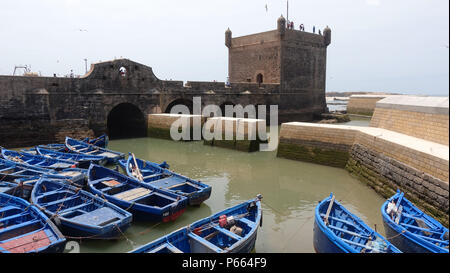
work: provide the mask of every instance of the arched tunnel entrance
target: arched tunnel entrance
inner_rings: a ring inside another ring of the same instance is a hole
[[[144,115],[139,108],[132,104],[128,103],[121,103],[113,108],[108,115],[107,120],[107,124],[108,134],[110,139],[128,138],[139,137],[146,137],[146,121]]]
[[[193,103],[191,100],[187,99],[177,99],[173,101],[166,107],[165,113],[171,113],[172,108],[177,105],[182,105],[186,106],[189,110],[190,114],[193,114]]]

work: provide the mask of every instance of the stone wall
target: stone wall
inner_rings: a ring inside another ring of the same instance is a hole
[[[323,164],[338,167],[345,167],[349,157],[349,151],[354,142],[356,135],[358,131],[349,126],[330,127],[326,125],[316,125],[308,123],[292,122],[290,123],[282,123],[280,133],[280,139],[278,147],[277,156],[295,160],[306,161],[319,164]]]
[[[370,124],[371,127],[379,127],[409,135],[443,144],[449,146],[449,102],[448,97],[428,97],[406,96],[397,96],[384,99],[378,102]]]
[[[305,123],[294,122],[281,124],[280,141],[277,156],[292,159],[339,167],[344,167],[385,197],[390,197],[398,189],[406,192],[408,198],[420,207],[433,215],[448,226],[449,174],[449,152],[447,146],[380,128]]]
[[[347,113],[352,114],[364,115],[368,116],[372,116],[374,111],[375,111],[376,103],[380,100],[385,98],[387,96],[379,95],[352,95],[349,100],[347,106]]]
[[[200,138],[196,140],[201,140],[201,130],[206,118],[199,115],[170,114],[151,114],[147,116],[147,136],[152,137],[167,139],[173,140],[172,139],[170,131],[173,124],[178,125],[177,128],[179,128],[179,132],[181,132],[181,127],[188,126],[189,128],[184,127],[187,133],[188,130],[188,139],[182,139],[185,140],[194,140],[194,130],[200,133]]]

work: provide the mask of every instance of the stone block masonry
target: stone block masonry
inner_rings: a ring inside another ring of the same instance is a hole
[[[383,128],[435,142],[449,146],[449,101],[448,97],[429,97],[407,96],[393,96],[384,99],[377,102],[374,114],[371,120],[370,127],[376,127]]]
[[[210,129],[210,133],[215,135],[215,130],[220,130],[218,136],[214,135],[214,138],[210,140],[204,140],[204,144],[214,146],[232,149],[247,152],[252,152],[259,151],[259,143],[267,143],[266,126],[266,121],[261,119],[234,118],[228,117],[215,117],[213,118],[209,118],[206,125],[211,125]],[[263,130],[264,133],[261,135],[258,130]]]
[[[352,95],[349,100],[347,106],[347,113],[352,114],[364,115],[368,116],[372,116],[375,110],[377,102],[387,97],[387,95]]]
[[[194,140],[194,130],[199,130],[200,134],[200,141],[201,139],[201,130],[206,119],[206,118],[199,115],[170,114],[151,114],[147,116],[147,136],[151,137],[167,139],[173,140],[170,132],[172,124],[178,121],[179,132],[181,132],[181,126],[184,124],[189,126],[188,132],[189,136],[189,140]]]
[[[344,167],[351,173],[366,183],[386,198],[390,197],[398,188],[406,193],[407,198],[448,226],[449,198],[449,152],[447,146],[380,128],[305,123],[293,122],[291,123],[283,123],[280,132],[280,141],[277,156],[292,159],[339,167]]]

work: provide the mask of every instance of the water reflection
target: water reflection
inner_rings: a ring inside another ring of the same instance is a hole
[[[111,242],[95,241],[82,241],[81,252],[126,252],[200,219],[254,197],[260,192],[263,196],[263,227],[259,229],[255,252],[314,252],[312,243],[314,210],[318,202],[333,192],[338,200],[350,210],[358,215],[372,227],[376,224],[379,232],[383,235],[380,207],[384,200],[371,189],[351,176],[342,169],[277,158],[275,152],[247,153],[205,145],[201,142],[177,142],[148,138],[113,140],[109,145],[111,149],[123,152],[134,152],[137,157],[156,162],[168,161],[171,169],[182,174],[199,180],[212,186],[212,196],[199,207],[189,207],[185,213],[174,222],[157,224],[153,223],[135,223],[125,233],[126,239]]]

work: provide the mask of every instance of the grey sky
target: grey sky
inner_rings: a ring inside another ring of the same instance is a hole
[[[286,17],[286,0],[229,0],[223,1],[199,0],[195,1],[139,0],[118,1],[114,0],[2,0],[0,7],[0,74],[12,74],[15,65],[31,65],[32,70],[47,75],[66,75],[73,69],[76,74],[84,74],[84,57],[90,63],[124,57],[152,67],[157,77],[161,79],[204,81],[225,81],[227,74],[227,49],[224,44],[224,32],[229,26],[235,37],[275,29],[277,18],[282,14]],[[379,91],[448,96],[449,88],[449,0],[444,0],[289,0],[289,19],[294,21],[296,30],[301,22],[309,32],[314,25],[322,30],[327,24],[332,30],[332,42],[328,49],[327,80],[327,91]]]

